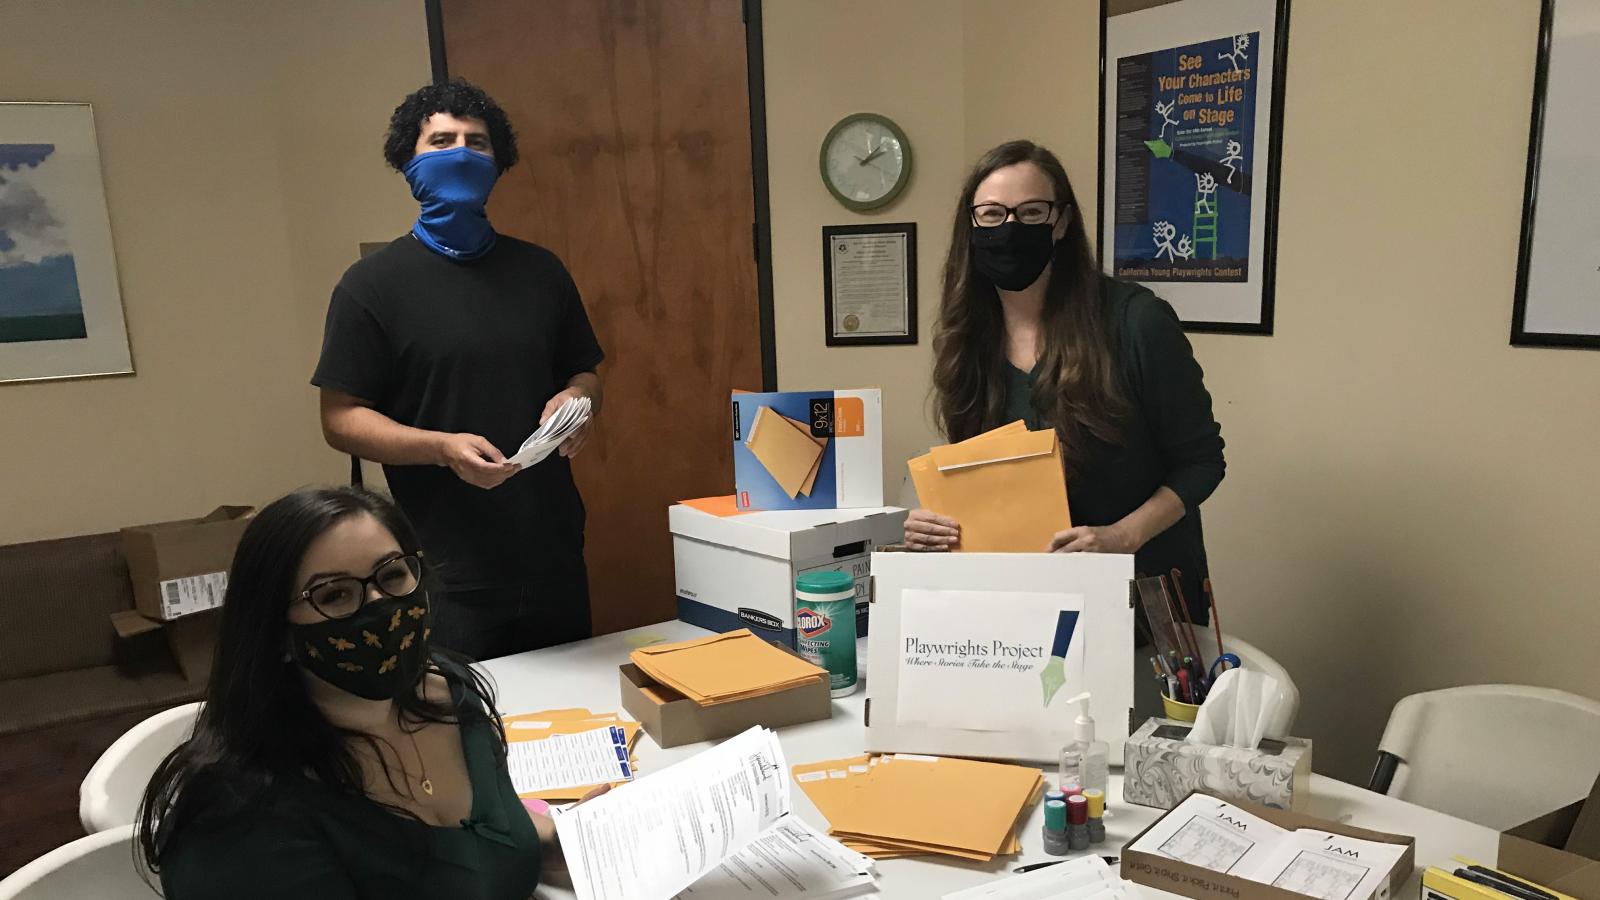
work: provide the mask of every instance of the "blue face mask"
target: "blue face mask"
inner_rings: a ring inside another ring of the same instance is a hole
[[[483,256],[494,246],[496,235],[486,215],[486,202],[498,175],[498,165],[489,156],[465,147],[417,154],[402,170],[422,208],[412,231],[416,238],[438,253],[454,259],[471,259]]]

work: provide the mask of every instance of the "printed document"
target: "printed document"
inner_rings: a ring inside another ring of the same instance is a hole
[[[571,734],[553,734],[540,740],[508,742],[507,761],[514,790],[520,795],[568,787],[602,784],[631,780],[633,776],[625,729],[620,726],[608,726]]]

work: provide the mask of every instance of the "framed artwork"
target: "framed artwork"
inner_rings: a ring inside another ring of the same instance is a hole
[[[1100,253],[1107,273],[1146,285],[1172,304],[1189,331],[1272,334],[1283,92],[1289,16],[1289,0],[1169,0],[1119,14],[1122,3],[1102,1]]]
[[[916,223],[891,223],[823,227],[825,342],[827,346],[914,344],[918,342],[917,297]]]
[[[1510,341],[1511,345],[1600,349],[1600,171],[1600,120],[1596,119],[1593,86],[1600,78],[1600,0],[1542,0],[1516,287]]]
[[[89,104],[0,102],[0,383],[133,373],[92,113]]]

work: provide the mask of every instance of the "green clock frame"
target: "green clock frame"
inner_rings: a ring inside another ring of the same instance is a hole
[[[819,169],[821,178],[829,193],[842,205],[855,212],[867,212],[883,208],[891,204],[903,191],[912,178],[913,164],[913,155],[910,143],[902,129],[894,122],[881,114],[866,112],[858,112],[844,117],[831,128],[825,137],[819,150]],[[873,201],[858,201],[847,197],[840,193],[829,178],[827,160],[828,150],[837,134],[846,127],[860,121],[875,122],[887,128],[898,140],[901,148],[903,165],[901,176],[894,186],[883,197]]]

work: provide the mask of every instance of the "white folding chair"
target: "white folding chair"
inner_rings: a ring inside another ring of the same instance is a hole
[[[86,832],[90,834],[133,823],[144,792],[155,770],[166,756],[190,736],[202,704],[194,702],[166,710],[142,721],[116,740],[95,763],[80,786],[80,819]]]
[[[86,836],[55,849],[22,867],[0,882],[0,900],[77,900],[82,897],[100,900],[149,900],[160,895],[144,879],[135,861],[133,847],[133,825],[126,825]]]
[[[1586,797],[1600,771],[1600,702],[1555,689],[1501,684],[1458,687],[1405,696],[1393,707],[1379,749],[1370,789],[1499,830],[1507,829]]]

